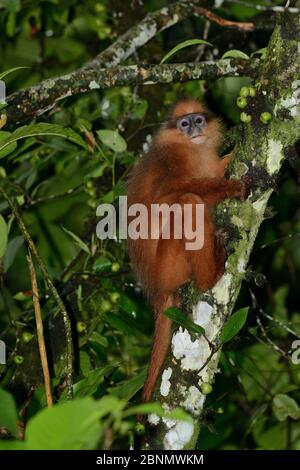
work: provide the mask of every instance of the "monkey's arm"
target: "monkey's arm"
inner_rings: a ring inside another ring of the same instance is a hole
[[[185,193],[193,193],[201,197],[202,200],[207,204],[214,205],[227,198],[239,198],[243,199],[246,195],[246,186],[244,182],[236,179],[228,179],[217,177],[219,178],[213,178],[193,179],[182,181],[171,182],[164,184],[155,195],[154,202],[157,202],[162,196],[170,194],[176,195],[178,196]]]

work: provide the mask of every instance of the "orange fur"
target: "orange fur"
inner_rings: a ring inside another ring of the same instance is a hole
[[[204,222],[204,247],[199,251],[190,251],[185,249],[185,239],[128,239],[129,254],[137,277],[142,284],[144,292],[153,308],[155,317],[155,331],[148,375],[143,392],[143,401],[149,400],[166,356],[170,342],[171,330],[171,321],[162,314],[168,307],[180,304],[175,292],[183,284],[193,279],[197,287],[203,291],[210,289],[224,273],[225,252],[222,242],[217,236],[211,213],[211,208],[224,199],[230,197],[243,198],[245,190],[244,184],[237,180],[224,178],[224,171],[229,161],[227,156],[224,161],[219,158],[218,152],[223,136],[220,121],[212,118],[202,130],[206,140],[200,144],[195,144],[174,126],[162,128],[154,138],[150,149],[132,170],[128,182],[128,205],[143,203],[149,210],[152,203],[183,204],[188,203],[192,204],[205,203]],[[175,122],[177,118],[192,113],[207,112],[202,104],[192,100],[185,100],[179,102],[173,109],[170,120]]]

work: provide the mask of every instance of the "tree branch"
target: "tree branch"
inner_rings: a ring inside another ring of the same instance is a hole
[[[43,324],[40,304],[39,299],[39,293],[37,283],[36,275],[30,251],[28,253],[27,260],[30,273],[32,287],[33,297],[33,303],[35,315],[37,333],[39,349],[42,367],[43,372],[47,405],[49,407],[53,406],[53,402],[51,390],[51,385],[49,369],[47,356],[44,336],[43,329]]]
[[[195,13],[206,18],[210,21],[215,23],[223,27],[226,27],[232,29],[236,29],[240,31],[247,32],[254,31],[255,27],[254,23],[250,22],[242,22],[230,21],[222,18],[208,10],[204,8],[200,7],[196,7],[195,9]]]
[[[102,89],[116,86],[167,83],[204,79],[215,79],[228,76],[250,76],[255,78],[259,63],[258,59],[251,60],[237,59],[224,59],[216,62],[204,62],[197,64],[192,63],[178,64],[148,65],[141,65],[119,66],[99,69],[93,68],[78,71],[66,76],[46,80],[37,85],[27,89],[16,92],[7,98],[8,107],[6,108],[7,120],[8,125],[22,122],[27,119],[41,115],[55,106],[57,102],[67,97],[83,94],[96,89]]]
[[[225,274],[210,292],[200,295],[190,288],[193,295],[187,297],[198,298],[197,303],[192,309],[192,319],[205,329],[207,341],[204,336],[192,335],[181,327],[176,329],[173,335],[171,349],[155,391],[154,397],[167,411],[181,405],[193,418],[193,423],[166,420],[150,414],[144,444],[145,449],[193,449],[197,442],[205,400],[203,384],[213,384],[215,375],[218,371],[218,361],[221,331],[233,309],[242,281],[245,276],[246,266],[260,226],[264,219],[265,210],[277,175],[283,162],[285,149],[292,145],[300,138],[300,17],[284,14],[282,23],[276,27],[271,37],[266,56],[260,68],[255,97],[249,98],[245,112],[251,116],[251,122],[240,126],[238,139],[235,151],[236,156],[231,165],[231,175],[238,178],[248,172],[252,177],[254,184],[250,197],[244,202],[227,201],[218,207],[216,220],[224,225],[230,221],[239,233],[239,238],[233,242],[234,252],[227,260]],[[264,111],[270,112],[274,118],[267,124],[263,124],[259,118]]]
[[[57,290],[50,277],[46,267],[38,252],[30,234],[29,233],[25,224],[17,208],[3,187],[0,180],[0,192],[8,204],[12,212],[15,217],[22,234],[27,243],[31,253],[34,255],[39,265],[40,269],[55,300],[62,315],[65,330],[66,342],[66,375],[67,395],[70,400],[73,394],[72,380],[73,378],[73,346],[71,325],[69,317],[65,306]]]

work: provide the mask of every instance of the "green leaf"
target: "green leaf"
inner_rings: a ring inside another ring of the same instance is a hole
[[[177,45],[168,52],[163,58],[160,63],[161,64],[165,63],[170,58],[179,51],[183,49],[184,48],[196,45],[204,44],[206,45],[213,46],[212,44],[207,41],[200,39],[190,39],[192,40],[188,40],[184,41]]]
[[[31,67],[25,66],[18,66],[20,67],[15,67],[1,73],[0,76],[0,80],[1,80],[10,74],[14,72],[22,69],[27,69]]]
[[[81,398],[87,396],[92,396],[97,390],[100,384],[103,382],[105,374],[109,373],[109,372],[113,371],[117,364],[111,364],[102,368],[91,371],[87,374],[87,377],[81,380],[74,384],[73,389],[75,398]]]
[[[123,137],[116,131],[103,129],[105,130],[100,130],[96,131],[98,136],[104,145],[111,149],[115,152],[117,153],[124,152],[127,148],[127,144]]]
[[[27,425],[26,434],[26,440],[28,449],[33,450],[67,450],[94,449],[96,446],[101,436],[102,425],[99,420],[103,413],[100,403],[87,396],[86,398],[60,403],[50,408],[44,409],[32,418]],[[108,408],[104,413],[112,410]]]
[[[18,440],[6,440],[8,441],[1,440],[0,443],[0,451],[7,450],[27,450],[27,447],[25,442],[22,442]]]
[[[3,158],[11,153],[16,149],[17,145],[15,142],[5,148],[4,150],[0,151],[0,158]],[[11,134],[10,132],[4,131],[0,131],[0,147],[2,142],[7,140],[7,139]]]
[[[257,55],[261,56],[261,59],[265,59],[267,50],[267,48],[265,47],[253,52],[252,54],[251,52],[251,57],[255,57],[253,56]]]
[[[272,409],[275,416],[279,421],[285,421],[289,417],[296,420],[300,418],[300,409],[297,403],[294,399],[289,396],[285,394],[277,394],[273,399]]]
[[[138,304],[124,293],[121,293],[120,299],[119,302],[119,307],[131,316],[136,313],[138,308]]]
[[[80,135],[71,129],[55,124],[41,123],[30,125],[20,127],[10,134],[10,136],[0,142],[0,157],[2,152],[5,148],[21,139],[32,137],[45,135],[46,136],[52,136],[63,137],[84,148],[87,149],[87,145]]]
[[[93,331],[89,338],[89,342],[90,341],[94,343],[97,343],[103,347],[106,348],[108,347],[108,342],[107,338],[96,331]]]
[[[249,59],[249,56],[245,53],[242,51],[234,49],[226,51],[222,56],[221,59],[232,58],[238,58],[245,59]]]
[[[4,255],[6,251],[8,239],[8,230],[7,225],[2,215],[0,213],[0,257],[1,259]]]
[[[17,236],[10,240],[7,246],[7,247],[3,260],[3,266],[4,272],[7,272],[10,267],[11,267],[18,252],[24,243],[24,240],[22,236]]]
[[[122,317],[117,315],[113,314],[111,312],[105,316],[105,319],[109,325],[117,331],[122,332],[129,335],[136,335],[136,329],[137,327],[129,316],[127,316],[123,315]]]
[[[5,390],[0,389],[0,427],[4,427],[8,429],[13,435],[16,435],[18,431],[17,422],[18,424],[18,416],[16,407],[13,396]]]
[[[93,271],[97,273],[99,272],[103,272],[111,271],[112,262],[107,258],[103,256],[100,256],[100,257],[96,259],[93,265]]]
[[[185,315],[183,313],[179,308],[175,307],[172,307],[167,309],[164,313],[164,315],[171,319],[174,322],[182,326],[191,332],[202,335],[205,331],[202,327],[198,325],[191,320]]]
[[[244,325],[246,321],[248,313],[249,307],[245,307],[245,308],[240,309],[232,314],[232,315],[229,319],[225,324],[222,331],[220,339],[223,344],[231,340],[241,329]]]
[[[144,368],[140,373],[131,378],[121,382],[116,386],[108,389],[110,394],[114,395],[121,399],[128,401],[143,387],[147,374],[147,368]]]
[[[75,242],[82,250],[88,254],[90,254],[90,250],[87,244],[82,241],[78,236],[64,227],[62,225],[62,228]]]

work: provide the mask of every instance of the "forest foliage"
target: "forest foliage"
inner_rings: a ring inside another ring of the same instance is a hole
[[[27,259],[28,247],[8,201],[0,195],[0,338],[7,347],[7,363],[0,366],[0,449],[128,449],[141,429],[134,419],[137,413],[165,414],[158,404],[139,405],[140,393],[146,374],[153,328],[152,315],[134,278],[124,243],[114,240],[101,241],[96,236],[96,207],[102,203],[117,204],[118,196],[126,194],[126,180],[129,170],[149,144],[152,135],[165,118],[166,109],[180,96],[203,99],[229,130],[239,125],[241,109],[236,104],[241,87],[251,85],[251,77],[233,77],[159,85],[125,86],[96,90],[60,101],[49,112],[18,126],[11,123],[0,130],[0,172],[1,184],[19,212],[57,290],[71,318],[74,354],[73,400],[68,400],[66,381],[66,342],[63,317],[39,264],[35,263],[51,378],[54,406],[47,408],[37,337],[31,285]],[[300,266],[299,160],[297,144],[288,154],[255,245],[233,316],[223,332],[223,348],[215,383],[207,395],[204,421],[197,445],[197,449],[300,449],[300,368],[291,359],[294,341],[300,336],[299,286]],[[65,0],[0,0],[0,78],[5,82],[7,95],[39,83],[47,78],[63,75],[79,68],[111,44],[123,33],[147,14],[170,3],[162,0],[124,2]],[[232,21],[257,21],[260,27],[250,33],[225,28],[200,17],[192,17],[164,31],[126,60],[125,64],[211,61],[223,57],[253,58],[262,56],[277,18],[273,13],[255,9],[254,4],[272,6],[285,3],[259,0],[250,7],[241,2],[225,2],[213,12]],[[170,414],[173,419],[190,419],[182,410],[176,409]],[[228,137],[224,154],[232,143]],[[0,115],[5,112],[5,104],[1,104]]]

